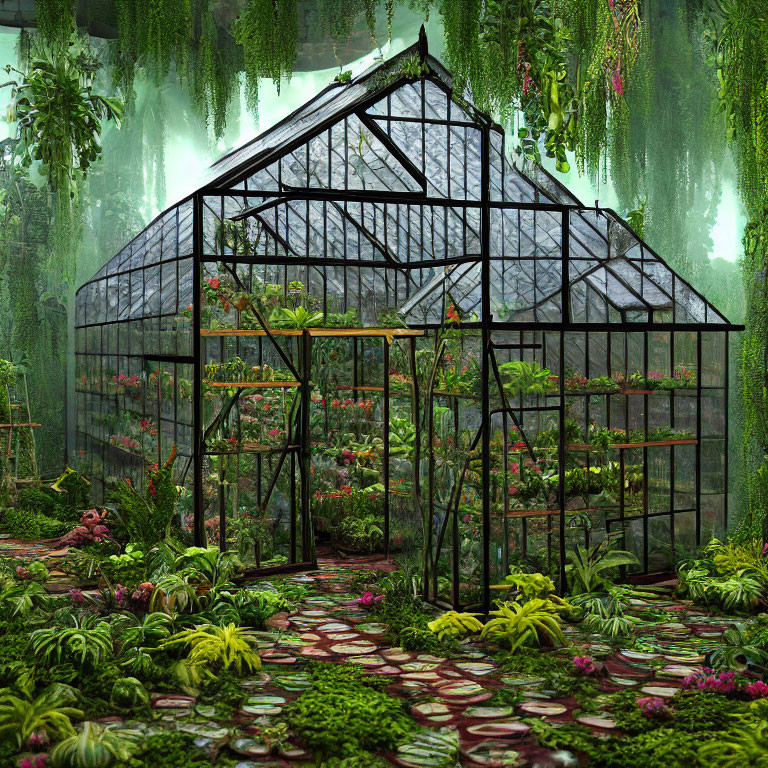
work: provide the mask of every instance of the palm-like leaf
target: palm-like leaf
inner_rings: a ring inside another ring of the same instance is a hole
[[[223,627],[204,625],[178,633],[162,644],[162,648],[187,646],[191,648],[187,658],[187,663],[194,667],[204,667],[227,670],[231,668],[240,674],[245,666],[250,670],[260,669],[261,661],[258,654],[251,646],[256,642],[252,630],[236,627],[233,623]]]
[[[451,610],[434,620],[428,623],[428,628],[437,635],[441,640],[449,638],[451,639],[461,637],[483,629],[483,625],[476,617],[481,614],[471,613],[461,613]]]
[[[491,611],[491,616],[497,617],[488,621],[483,628],[482,635],[508,647],[513,651],[525,646],[539,646],[543,640],[565,645],[565,639],[562,629],[560,614],[564,607],[549,600],[534,598],[523,604],[517,602],[501,604],[497,611]]]
[[[589,548],[580,545],[574,549],[567,552],[568,563],[565,567],[565,572],[572,577],[571,590],[582,592],[595,592],[598,588],[607,586],[607,580],[603,574],[607,571],[622,566],[640,564],[635,555],[627,551],[613,549],[613,540],[609,538]]]

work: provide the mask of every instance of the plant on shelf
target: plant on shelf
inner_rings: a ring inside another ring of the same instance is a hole
[[[568,393],[613,393],[620,391],[620,385],[612,378],[605,376],[587,378],[577,373],[572,373],[571,375],[567,375],[564,381],[564,390]]]
[[[522,647],[536,647],[542,645],[564,645],[566,641],[562,629],[561,614],[566,607],[549,600],[533,598],[524,603],[516,602],[507,602],[500,604],[498,610],[490,611],[491,618],[483,627],[482,636],[499,644],[513,652]]]
[[[476,617],[482,614],[472,613],[462,613],[452,610],[443,614],[436,619],[428,623],[428,628],[437,635],[440,640],[455,640],[483,629],[483,625]]]
[[[520,397],[524,395],[539,395],[557,391],[557,386],[548,368],[541,368],[537,361],[532,362],[518,360],[500,364],[498,367],[504,389],[508,394],[514,397]]]
[[[627,551],[614,549],[616,536],[609,536],[602,541],[590,547],[580,545],[573,549],[567,551],[566,556],[568,562],[565,567],[571,592],[577,594],[584,592],[590,593],[606,589],[611,585],[606,573],[621,566],[634,565],[639,565],[637,558],[631,553]]]
[[[324,320],[322,312],[307,310],[304,306],[299,306],[294,309],[286,308],[282,308],[281,313],[281,318],[272,324],[277,328],[282,328],[294,330],[301,330],[321,326]]]

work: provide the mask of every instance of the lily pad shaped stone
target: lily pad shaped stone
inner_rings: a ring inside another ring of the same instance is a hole
[[[640,689],[641,691],[649,696],[656,696],[664,698],[672,698],[680,689],[667,686],[659,686],[649,685]]]
[[[253,739],[241,738],[230,742],[229,747],[238,754],[249,756],[257,756],[268,755],[271,749],[265,745]]]
[[[474,725],[467,727],[467,732],[477,736],[501,738],[523,737],[531,728],[522,722],[514,721],[501,721]]]
[[[370,642],[363,640],[359,640],[346,643],[337,644],[330,646],[330,650],[337,654],[350,655],[365,655],[370,654],[376,650],[376,645]]]
[[[465,757],[473,763],[482,766],[487,766],[491,768],[509,768],[520,765],[518,752],[510,748],[502,742],[494,741],[485,741],[477,744],[466,750],[462,750]]]
[[[616,721],[612,720],[612,719],[589,715],[585,715],[574,718],[580,723],[589,727],[607,729],[612,729],[616,727]]]
[[[456,667],[464,672],[479,676],[483,676],[491,673],[496,669],[495,665],[489,663],[475,662],[461,662],[455,664]]]
[[[469,718],[494,719],[509,717],[514,714],[514,707],[490,707],[476,706],[467,708],[463,713],[464,717]]]
[[[472,681],[452,681],[440,687],[438,691],[439,696],[446,698],[458,698],[460,699],[472,697],[479,694],[488,692],[480,685]]]
[[[563,714],[567,711],[567,707],[562,704],[550,702],[537,702],[526,702],[520,705],[521,710],[529,714],[540,716],[555,716]]]

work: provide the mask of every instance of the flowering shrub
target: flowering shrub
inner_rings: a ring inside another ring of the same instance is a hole
[[[643,714],[649,717],[653,717],[668,714],[668,709],[663,698],[655,696],[646,697],[637,699],[637,704]]]
[[[746,686],[745,691],[752,699],[759,699],[768,698],[768,685],[761,681],[756,681]]]
[[[59,546],[70,546],[77,547],[87,543],[104,541],[110,539],[110,531],[103,522],[107,514],[107,510],[100,510],[92,509],[84,512],[81,518],[80,525],[74,528],[71,532],[60,539],[58,543]]]
[[[354,601],[356,605],[360,605],[366,607],[372,607],[380,602],[384,599],[384,595],[375,596],[370,592],[365,592],[361,597]]]
[[[572,659],[574,665],[583,674],[591,676],[596,675],[601,671],[601,666],[596,665],[591,657],[587,656],[577,656]]]
[[[739,683],[735,672],[729,672],[715,673],[711,668],[703,667],[700,671],[684,678],[683,683],[683,689],[695,689],[705,691],[711,691],[727,695],[734,693],[739,689]]]

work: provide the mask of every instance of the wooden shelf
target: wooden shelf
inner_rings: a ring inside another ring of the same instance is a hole
[[[301,386],[301,382],[297,381],[278,381],[256,382],[213,382],[205,380],[203,383],[207,386],[222,388],[288,388]]]
[[[11,424],[0,424],[0,429],[23,428],[27,428],[40,427],[43,425],[36,423],[15,423]]]
[[[680,439],[678,440],[646,441],[644,442],[618,443],[611,444],[605,449],[601,447],[589,444],[567,444],[565,449],[575,451],[591,451],[600,452],[611,449],[627,449],[644,447],[696,444],[697,439]]]
[[[335,328],[315,327],[306,329],[306,333],[312,337],[385,337],[390,345],[395,337],[422,337],[425,331],[405,328]],[[263,337],[268,335],[264,329],[200,329],[200,335],[206,337],[250,336]],[[273,336],[301,337],[305,330],[283,329],[270,329],[269,333]]]
[[[362,391],[379,392],[383,393],[385,391],[384,387],[370,386],[339,385],[334,388],[338,391]]]
[[[238,450],[208,450],[204,451],[205,455],[236,455],[249,454],[272,453],[279,453],[285,451],[294,451],[300,449],[300,445],[294,444],[275,446],[266,446],[255,444],[243,444]]]

